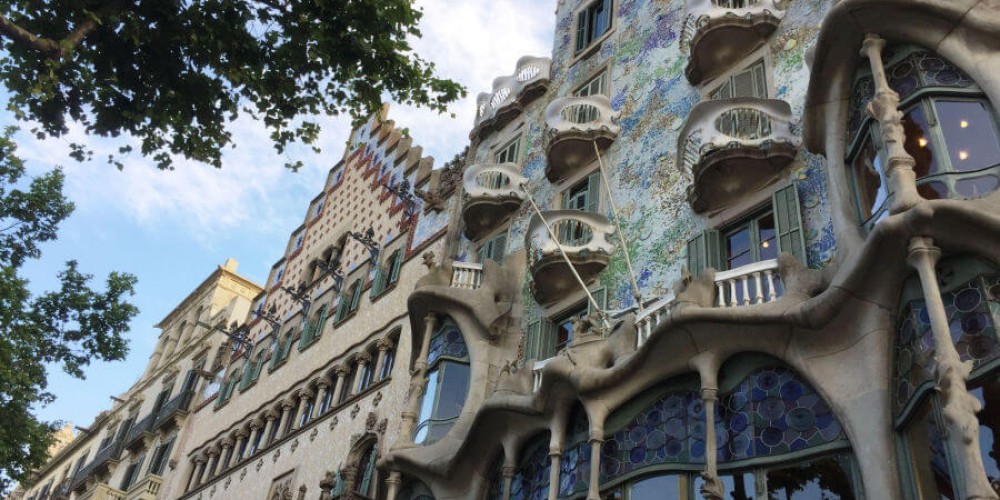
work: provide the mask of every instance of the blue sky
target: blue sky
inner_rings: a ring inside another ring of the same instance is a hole
[[[23,132],[17,136],[20,156],[28,162],[29,173],[36,175],[61,164],[67,175],[67,194],[78,209],[62,226],[58,241],[45,245],[42,259],[27,264],[24,274],[37,292],[53,288],[55,274],[69,258],[79,260],[81,269],[101,281],[112,269],[133,273],[140,279],[133,302],[142,310],[132,323],[129,357],[121,362],[93,364],[86,369],[87,380],[75,380],[56,368],[50,370],[50,389],[57,401],[38,410],[39,417],[87,426],[100,411],[110,406],[109,396],[125,391],[141,375],[160,331],[152,327],[229,256],[240,262],[239,273],[263,283],[272,264],[280,258],[291,230],[300,225],[309,201],[321,190],[327,170],[339,160],[350,129],[347,120],[322,119],[321,155],[304,148],[292,150],[287,157],[303,160],[306,166],[295,174],[282,168],[287,158],[274,152],[263,127],[247,119],[236,122],[233,129],[236,147],[225,152],[222,170],[180,160],[175,171],[163,173],[137,154],[127,158],[123,172],[101,161],[80,164],[68,157],[70,142],[83,142],[96,152],[94,158],[104,158],[123,143],[87,137],[75,126],[66,137],[42,142]],[[528,0],[417,0],[426,12],[421,27],[425,38],[413,42],[418,53],[436,63],[440,73],[468,87],[468,97],[452,107],[456,119],[402,106],[393,106],[389,116],[400,126],[408,127],[416,142],[441,165],[465,146],[474,116],[476,94],[490,90],[492,78],[513,73],[516,60],[523,55],[550,55],[556,1]],[[9,113],[3,112],[1,124],[15,124]]]

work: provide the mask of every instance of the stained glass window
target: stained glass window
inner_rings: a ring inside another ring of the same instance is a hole
[[[422,444],[429,444],[435,442],[446,435],[459,417],[467,396],[471,373],[468,358],[468,350],[461,332],[451,320],[447,318],[431,337],[428,356],[428,380],[421,407],[419,422],[414,435],[414,442]]]
[[[560,463],[560,472],[559,497],[567,497],[580,492],[586,492],[589,486],[590,462],[591,449],[589,443],[589,425],[586,413],[582,408],[578,406],[571,417]]]
[[[548,434],[544,434],[531,441],[530,445],[522,454],[522,458],[512,483],[510,499],[515,500],[544,500],[548,498],[550,468],[551,464],[548,455],[548,448],[549,438]]]

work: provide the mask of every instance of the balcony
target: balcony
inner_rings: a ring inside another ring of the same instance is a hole
[[[717,289],[717,307],[738,307],[763,304],[773,302],[782,296],[783,289],[778,272],[778,262],[775,258],[750,264],[733,270],[718,272],[715,277],[715,282]]]
[[[483,274],[483,268],[482,264],[462,262],[452,262],[452,278],[450,287],[467,290],[476,290],[482,286]]]
[[[134,424],[129,431],[124,442],[125,449],[134,449],[139,445],[144,443],[147,437],[151,438],[156,417],[156,414],[150,414],[145,417]]]
[[[153,430],[157,431],[164,428],[168,428],[172,425],[176,425],[177,421],[187,415],[190,404],[193,398],[194,392],[191,390],[182,392],[163,405],[159,412],[157,412],[153,426]]]
[[[476,239],[489,231],[509,215],[520,207],[525,198],[525,193],[519,188],[527,179],[521,175],[519,167],[511,162],[502,164],[476,164],[466,169],[463,180],[464,190],[463,216],[466,235],[471,239]]]
[[[557,237],[559,244],[551,236],[541,219],[536,216],[530,222],[525,243],[528,250],[528,265],[533,278],[530,288],[539,304],[547,304],[565,297],[581,287],[573,274],[573,268],[585,283],[595,278],[607,267],[615,247],[609,240],[614,231],[612,224],[605,216],[595,213],[571,210],[544,212],[544,217]],[[560,244],[572,265],[572,269],[567,263],[559,249]]]
[[[113,488],[106,484],[102,483],[98,483],[78,497],[78,500],[126,500],[126,495],[123,491]]]
[[[548,130],[549,142],[547,155],[546,176],[552,182],[558,181],[591,164],[596,159],[595,142],[600,149],[607,149],[617,137],[621,128],[612,122],[620,115],[612,109],[608,97],[601,95],[583,97],[564,97],[553,100],[546,109],[545,118]]]
[[[156,500],[159,491],[162,485],[162,479],[156,475],[150,474],[134,484],[128,491],[126,496],[126,500]]]
[[[474,140],[492,131],[501,129],[508,123],[519,115],[527,104],[544,94],[549,84],[551,59],[527,56],[519,59],[515,73],[509,76],[494,79],[492,93],[481,93],[477,99],[477,113],[474,127],[469,137]]]
[[[732,204],[747,193],[751,193],[777,179],[797,155],[801,140],[793,133],[791,108],[786,101],[752,98],[736,98],[732,99],[703,101],[693,107],[679,137],[678,161],[683,172],[693,180],[688,189],[688,200],[694,211],[700,213],[722,209]]]
[[[777,8],[774,0],[687,0],[688,15],[685,21],[682,37],[682,46],[686,46],[689,52],[689,61],[685,71],[687,78],[692,85],[697,85],[709,78],[719,75],[749,54],[762,46],[774,31],[784,15],[784,11]]]

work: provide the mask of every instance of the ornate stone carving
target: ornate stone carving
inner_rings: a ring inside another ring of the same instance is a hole
[[[299,439],[297,438],[291,443],[290,450],[293,454],[297,449],[299,445]]]
[[[305,485],[300,485],[299,489],[298,490],[298,500],[304,500],[307,492],[307,489]]]
[[[380,390],[375,396],[373,399],[373,406],[377,407],[382,400],[384,398]]]
[[[337,416],[334,416],[331,420],[329,425],[329,429],[332,430],[337,426],[339,420]]]
[[[263,465],[263,459],[259,459],[257,463],[255,468],[257,472],[259,472]]]
[[[318,427],[314,427],[311,432],[310,431],[309,438],[310,442],[314,441],[318,434]]]
[[[240,481],[242,481],[245,477],[247,474],[248,469],[247,468],[243,468],[240,474]]]
[[[281,454],[281,449],[279,448],[277,449],[276,449],[272,456],[272,462],[276,462],[279,458]]]
[[[228,476],[223,486],[226,491],[230,486],[232,481],[232,477],[230,476]]]
[[[378,424],[376,431],[378,434],[383,435],[385,432],[387,428],[388,423],[388,419],[387,418],[383,418]]]
[[[374,412],[370,412],[366,418],[365,427],[367,431],[372,431],[377,423],[377,416]]]
[[[355,404],[351,411],[351,418],[353,419],[356,417],[360,410],[360,406],[357,404]]]

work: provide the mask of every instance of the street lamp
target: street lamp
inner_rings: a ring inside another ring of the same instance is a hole
[[[317,258],[314,262],[315,267],[321,270],[323,274],[315,281],[320,281],[328,275],[332,275],[334,282],[333,290],[338,294],[341,290],[344,279],[343,273],[340,269],[341,262],[340,261],[339,255],[336,255],[328,262]]]
[[[228,337],[231,342],[231,349],[234,354],[239,354],[248,358],[253,350],[254,344],[250,337],[250,328],[246,325],[241,325],[234,320],[227,329],[223,321],[213,326],[199,322],[202,326],[206,326],[212,330],[217,331]]]
[[[303,282],[300,282],[296,288],[287,287],[287,286],[281,288],[281,290],[287,293],[296,301],[300,303],[304,315],[307,315],[311,304],[311,301],[309,297],[308,289]]]
[[[409,180],[404,178],[401,182],[395,185],[389,182],[383,184],[383,187],[390,192],[396,195],[399,200],[406,204],[406,213],[407,217],[412,216],[415,210],[416,204],[417,204],[415,194],[411,188]]]
[[[375,234],[374,229],[370,226],[364,234],[358,232],[352,231],[347,234],[364,246],[370,252],[370,259],[373,266],[378,266],[378,259],[380,248],[379,243],[374,240]]]

